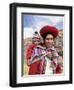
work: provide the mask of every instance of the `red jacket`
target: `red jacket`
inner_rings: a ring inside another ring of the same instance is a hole
[[[34,44],[33,44],[29,46],[26,53],[27,64],[28,64],[28,60],[30,60],[32,55],[33,50],[35,46]]]
[[[32,75],[39,74],[40,70],[40,61],[36,61],[36,62],[30,65],[29,69],[29,73],[27,74]],[[36,45],[32,44],[32,46],[31,44],[27,50],[26,57],[27,61],[27,65],[28,63],[31,58],[33,52],[33,48],[34,49]]]

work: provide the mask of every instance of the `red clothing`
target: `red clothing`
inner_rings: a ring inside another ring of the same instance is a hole
[[[36,61],[36,62],[30,65],[29,69],[29,73],[27,74],[32,75],[39,74],[40,70],[40,61]],[[34,49],[36,45],[32,44],[32,46],[31,44],[27,50],[26,59],[27,57],[27,65],[30,59],[31,61],[31,57]]]
[[[61,67],[59,63],[56,68],[56,74],[61,73]]]
[[[29,71],[29,75],[41,74],[40,73],[40,61],[38,61],[30,65]]]
[[[27,63],[27,65],[29,61],[27,60],[30,60],[33,52],[33,50],[35,46],[33,43],[32,46],[31,44],[27,50],[26,55]]]

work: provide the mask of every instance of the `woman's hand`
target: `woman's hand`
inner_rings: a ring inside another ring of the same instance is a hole
[[[47,57],[51,57],[50,58],[52,57],[52,53],[49,51],[46,52]]]

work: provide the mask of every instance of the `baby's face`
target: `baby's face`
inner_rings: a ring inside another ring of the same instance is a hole
[[[35,45],[39,45],[40,43],[40,38],[33,38],[33,42]]]

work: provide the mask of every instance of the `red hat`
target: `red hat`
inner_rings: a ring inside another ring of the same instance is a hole
[[[58,34],[58,29],[52,26],[46,25],[48,26],[44,26],[40,31],[40,35],[43,37],[46,33],[51,33],[52,34],[54,38],[56,38]]]

